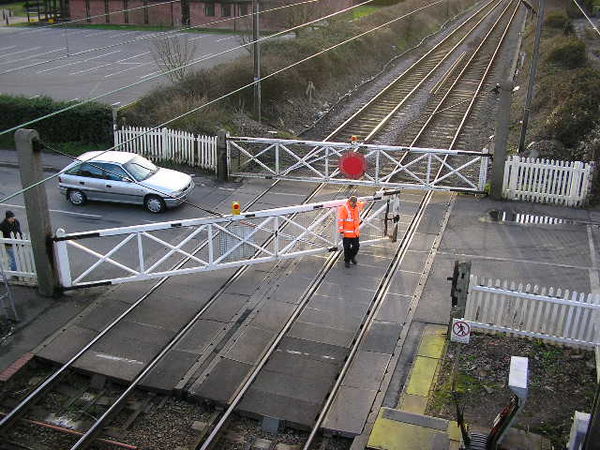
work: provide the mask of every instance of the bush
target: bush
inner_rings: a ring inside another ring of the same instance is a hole
[[[566,34],[570,34],[574,31],[571,19],[565,14],[561,12],[550,12],[547,16],[544,22],[545,26],[559,30],[561,30]]]
[[[272,121],[283,128],[286,116],[298,117],[298,105],[307,102],[306,89],[310,82],[314,87],[314,105],[326,104],[381,69],[388,61],[408,47],[413,46],[426,35],[436,30],[447,18],[447,11],[432,8],[424,12],[404,18],[377,31],[297,65],[290,69],[264,80],[262,84],[262,110],[265,121]],[[196,106],[249,84],[252,79],[252,59],[248,54],[233,61],[190,74],[186,79],[174,86],[159,89],[147,95],[124,113],[129,125],[155,126],[168,120],[175,111],[186,112],[181,105]],[[351,16],[334,19],[297,34],[296,38],[267,41],[261,45],[261,72],[263,76],[269,75],[291,64],[401,15],[423,4],[418,0],[404,0],[396,5],[379,9],[374,13],[355,21],[347,21]],[[217,118],[219,110],[224,111],[233,109],[237,112],[249,111],[253,103],[253,90],[250,86],[214,106],[210,117]],[[209,128],[228,128],[231,124],[226,122],[236,114],[223,114],[219,121],[212,126],[198,117],[207,115],[204,110],[191,114],[192,118],[180,121],[188,132],[200,132]],[[452,14],[471,4],[472,0],[456,0],[449,5],[448,13]]]
[[[93,144],[110,144],[112,140],[112,113],[110,107],[99,103],[89,103],[33,124],[27,127],[37,130],[41,139],[50,142],[77,142]],[[31,99],[21,96],[0,95],[0,126],[3,130],[11,128],[75,104],[77,102],[57,102],[48,97],[42,97]]]
[[[574,38],[570,38],[570,39],[558,41],[550,51],[546,59],[547,62],[561,67],[567,69],[573,69],[585,66],[587,63],[586,47],[585,43],[578,39]]]
[[[567,147],[572,148],[576,147],[598,123],[600,115],[600,98],[597,94],[600,90],[600,73],[596,70],[587,68],[577,70],[570,73],[560,73],[544,80],[540,88],[541,100],[552,108],[544,124],[543,133],[545,137],[559,140]]]

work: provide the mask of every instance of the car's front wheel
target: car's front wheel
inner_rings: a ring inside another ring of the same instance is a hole
[[[145,198],[144,205],[147,211],[157,214],[165,211],[166,207],[164,200],[158,196],[154,195],[150,195]]]
[[[82,191],[73,189],[68,191],[67,196],[68,200],[74,205],[77,206],[81,206],[85,204],[87,199],[85,195]]]

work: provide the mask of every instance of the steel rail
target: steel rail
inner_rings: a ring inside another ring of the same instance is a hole
[[[416,90],[434,72],[493,10],[497,5],[501,3],[501,0],[491,0],[476,11],[455,30],[433,47],[390,83],[381,91],[341,124],[332,134],[337,135],[345,134],[351,123],[357,120],[365,120],[365,116],[368,117],[368,109],[378,107],[386,110],[386,115],[380,120],[376,130],[372,129],[364,139],[365,141],[369,140],[373,137],[374,133],[380,130],[383,124],[387,123],[391,117],[406,101]],[[406,82],[406,77],[428,62],[435,53],[440,51],[443,53],[435,58],[440,60],[422,79],[419,75],[417,86],[413,87],[407,95],[398,101],[394,101],[395,106],[391,107],[384,105],[390,100],[386,97],[398,84]],[[445,51],[444,46],[448,44],[464,27],[483,13],[484,15],[450,50]],[[489,8],[489,11],[484,11]]]
[[[169,277],[164,277],[152,287],[122,315],[106,329],[97,336],[97,338],[86,345],[85,350],[89,349],[92,345],[109,331],[118,321],[122,320],[125,315],[131,311],[153,292],[166,282]],[[49,385],[77,359],[80,357],[83,352],[80,352],[54,374],[47,379],[35,390],[30,394],[22,404],[26,402],[29,403],[43,390],[49,387]],[[242,268],[227,281],[222,287],[220,291],[213,295],[213,300],[217,298],[227,285],[236,280],[248,268]],[[10,422],[16,418],[15,414],[21,411],[21,405],[10,413],[10,418],[7,414],[4,421],[0,422],[0,430]],[[257,196],[250,204],[249,207],[270,191],[275,186],[280,182],[278,180],[262,193]],[[89,439],[82,438],[79,444],[72,448],[78,448],[78,445],[82,445]],[[324,185],[320,185],[313,192],[312,196],[316,195],[316,192]],[[207,243],[203,243],[198,246],[198,251],[204,245]],[[336,129],[328,138],[336,135]],[[187,259],[177,265],[184,265]],[[161,355],[165,355],[161,351]]]
[[[491,41],[490,39],[497,27],[505,17],[505,13],[509,10],[510,3],[508,3],[502,13],[497,19],[474,51],[472,55],[456,77],[452,84],[429,116],[425,123],[413,139],[411,144],[415,145],[423,135],[425,131],[434,118],[439,120],[438,112],[444,107],[451,95],[456,89],[456,87],[463,78],[467,71],[472,65],[486,44]],[[466,112],[462,115],[462,119],[456,129],[450,145],[448,148],[452,150],[458,136],[462,130],[473,105],[477,97],[495,59],[514,18],[519,7],[519,3],[517,3],[509,22],[504,29],[501,38],[497,44],[495,51],[491,56],[484,72],[480,77],[478,85],[471,95],[470,101]]]
[[[342,383],[343,379],[351,364],[354,356],[371,322],[375,317],[378,309],[389,289],[389,285],[396,270],[400,265],[406,250],[400,246],[397,251],[384,276],[377,291],[371,313],[365,321],[367,323],[361,326],[359,335],[339,374],[332,390],[329,394],[325,404],[315,423],[302,450],[308,450],[329,410]],[[419,216],[419,222],[433,194],[430,190],[424,197],[422,201],[423,207],[418,210],[412,223]],[[411,323],[418,300],[411,307],[407,314],[407,318],[404,327],[409,327]],[[423,132],[430,126],[429,119],[420,130]],[[444,166],[441,163],[438,169],[437,177],[442,171]],[[465,114],[465,119],[460,122],[459,127],[462,127],[470,108]],[[501,16],[492,27],[496,25],[504,15],[504,10]],[[511,17],[511,22],[515,15],[518,5]],[[498,49],[495,50],[492,60],[496,56]],[[451,156],[449,155],[443,159],[446,160]],[[417,139],[410,144],[414,145]],[[509,23],[506,29],[508,29],[511,23]],[[409,236],[409,242],[413,239]],[[405,238],[409,235],[408,230]],[[508,10],[509,4],[505,10]]]
[[[409,228],[381,280],[369,314],[361,326],[359,334],[354,341],[351,349],[342,369],[339,373],[333,389],[329,394],[307,441],[304,448],[308,449],[331,405],[356,352],[359,347],[366,332],[386,294],[395,270],[400,264],[413,237],[433,194],[430,190],[423,196],[417,212],[411,222]],[[261,358],[250,374],[236,392],[228,407],[213,427],[209,435],[198,448],[204,450],[210,448],[252,384],[268,360],[276,350],[280,342],[312,296],[324,279],[341,253],[338,250],[337,254],[332,254],[300,298],[300,303],[270,346],[263,354]],[[350,121],[346,121],[328,136],[328,140],[344,132],[344,126]],[[383,123],[379,123],[374,132],[369,134],[369,138],[375,137],[376,132],[381,129]],[[384,118],[382,122],[390,121],[391,114]],[[375,98],[379,100],[383,96],[378,94]],[[398,83],[397,78],[391,83]]]

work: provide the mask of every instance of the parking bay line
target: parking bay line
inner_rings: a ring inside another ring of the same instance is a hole
[[[103,217],[102,215],[90,214],[73,212],[69,211],[62,210],[50,209],[49,212],[60,213],[70,215],[86,217],[100,219]],[[0,206],[14,208],[20,208],[25,209],[25,206],[13,204],[4,203],[0,203]]]

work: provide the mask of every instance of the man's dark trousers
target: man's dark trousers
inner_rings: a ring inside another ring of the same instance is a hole
[[[343,237],[344,258],[344,262],[348,263],[354,259],[358,252],[360,246],[358,237],[352,237],[354,238],[347,237]]]

